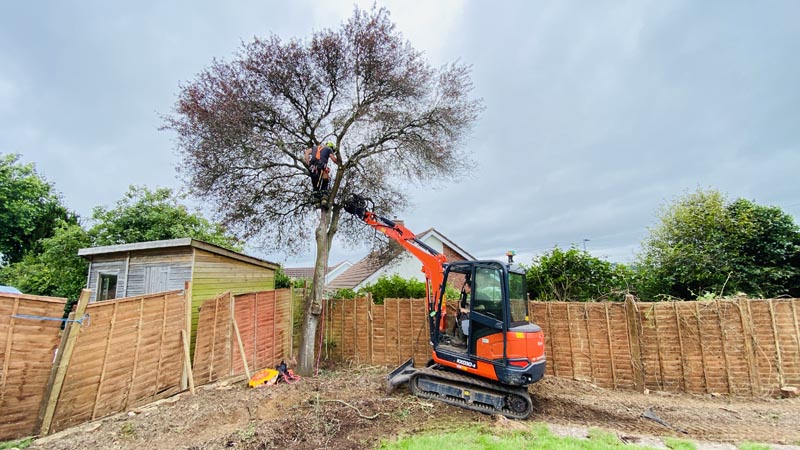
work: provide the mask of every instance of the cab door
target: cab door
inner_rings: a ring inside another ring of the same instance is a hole
[[[468,351],[470,355],[481,356],[476,354],[477,342],[481,339],[497,333],[503,333],[505,312],[504,292],[506,288],[504,281],[504,269],[498,264],[488,263],[475,266],[472,281],[472,289],[470,306],[469,343]]]

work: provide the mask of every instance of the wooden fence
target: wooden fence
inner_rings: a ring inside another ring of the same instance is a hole
[[[78,337],[55,412],[52,431],[56,431],[81,423],[174,395],[181,390],[183,349],[180,331],[185,329],[187,308],[184,290],[92,303],[86,309],[91,321],[89,326],[83,327]]]
[[[202,384],[245,373],[244,361],[241,356],[240,343],[246,357],[247,367],[251,372],[276,365],[291,354],[292,340],[292,293],[288,288],[275,291],[268,291],[238,295],[224,294],[203,303],[200,310],[197,338],[193,368],[195,384]]]
[[[180,331],[185,328],[187,310],[183,290],[138,297],[98,302],[86,306],[87,319],[76,329],[70,357],[55,364],[58,349],[63,349],[66,334],[61,331],[61,320],[65,304],[65,299],[20,295],[0,295],[0,412],[0,439],[13,439],[38,433],[45,413],[45,403],[52,404],[53,416],[46,419],[48,432],[57,431],[79,423],[101,417],[177,393],[180,389],[183,367]],[[53,384],[59,364],[65,370],[63,378],[54,392]]]
[[[50,375],[55,351],[59,344],[61,321],[45,321],[20,318],[28,316],[61,318],[67,300],[54,298],[23,295],[0,294],[0,441],[35,434],[38,413]]]
[[[375,365],[398,365],[413,356],[415,360],[424,362],[430,359],[429,336],[424,299],[385,299],[384,305],[375,305],[370,298],[358,298],[354,300],[329,300],[326,306],[323,332],[325,336],[323,352],[331,359],[346,360]]]
[[[624,303],[530,302],[531,321],[540,325],[546,336],[547,375],[587,381],[609,388],[701,393],[726,393],[734,395],[775,395],[783,386],[800,386],[800,327],[798,323],[799,299],[734,300],[646,303],[629,300]],[[418,361],[427,361],[430,355],[423,300],[386,300],[385,305],[375,305],[367,299],[329,301],[325,319],[325,351],[330,358],[380,365],[398,364],[413,355]]]

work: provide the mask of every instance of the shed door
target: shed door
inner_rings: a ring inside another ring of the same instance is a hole
[[[153,266],[145,268],[145,293],[153,293],[168,291],[168,283],[170,271],[170,267],[165,265],[163,266]]]

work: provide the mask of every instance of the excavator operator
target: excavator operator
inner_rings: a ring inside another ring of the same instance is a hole
[[[459,307],[456,319],[456,343],[466,345],[467,343],[467,338],[469,334],[469,315],[470,307],[471,281],[469,275],[466,275],[466,278],[461,290],[461,294],[459,303]]]

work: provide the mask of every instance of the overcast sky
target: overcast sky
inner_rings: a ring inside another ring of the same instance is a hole
[[[695,188],[716,188],[730,195],[784,208],[798,220],[800,210],[800,1],[477,1],[383,1],[402,34],[436,66],[456,60],[472,65],[476,96],[483,97],[486,107],[466,148],[478,165],[470,176],[435,191],[409,186],[413,207],[402,215],[409,229],[420,231],[432,226],[477,257],[500,258],[507,249],[517,250],[519,262],[528,263],[533,255],[554,247],[575,244],[612,261],[630,262],[659,206]],[[313,29],[334,28],[351,15],[354,3],[368,9],[373,1],[196,1],[174,2],[11,1],[0,4],[0,153],[19,153],[58,188],[68,207],[87,217],[95,205],[112,206],[131,184],[183,188],[175,169],[179,162],[170,132],[157,130],[175,102],[180,82],[189,81],[215,58],[229,59],[243,41],[273,33],[285,38],[308,36]],[[312,264],[312,253],[291,260],[250,247],[247,252],[290,265]],[[355,262],[366,250],[333,247],[331,265],[345,258]]]

